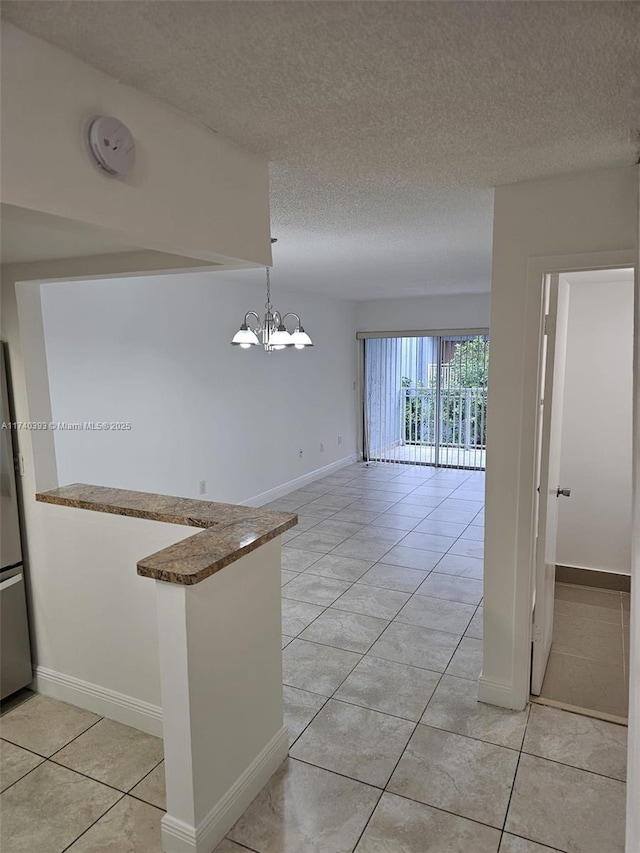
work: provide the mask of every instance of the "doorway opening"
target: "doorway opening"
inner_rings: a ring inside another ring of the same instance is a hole
[[[536,517],[537,533],[532,604],[532,700],[623,723],[628,715],[629,673],[629,629],[632,527],[632,440],[634,268],[547,274],[545,281],[544,316],[539,374],[540,402],[538,430]]]
[[[485,470],[489,336],[484,330],[469,332],[449,332],[436,335],[365,337],[364,344],[364,461],[389,462],[477,470]]]

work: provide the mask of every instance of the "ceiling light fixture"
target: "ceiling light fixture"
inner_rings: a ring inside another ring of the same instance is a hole
[[[263,319],[254,311],[247,312],[238,332],[233,337],[231,344],[243,348],[262,345],[266,352],[288,348],[302,349],[313,346],[313,342],[302,326],[299,315],[293,312],[289,312],[283,315],[272,306],[271,299],[270,276],[270,268],[266,267],[266,284],[267,300],[265,304],[265,313]],[[290,317],[294,317],[296,321],[295,329],[289,333],[284,322]],[[252,326],[248,323],[250,317],[255,317],[256,324]],[[276,242],[276,238],[272,238],[272,243]]]

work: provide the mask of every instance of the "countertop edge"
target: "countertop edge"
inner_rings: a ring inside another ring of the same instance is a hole
[[[36,501],[46,504],[181,525],[200,529],[201,533],[196,533],[138,561],[137,573],[141,576],[179,585],[195,585],[298,524],[297,513],[285,513],[240,505],[218,503],[76,483],[49,491],[36,493]],[[145,509],[144,502],[146,497],[153,506]],[[168,510],[161,508],[163,502],[170,506]],[[92,493],[88,500],[83,493]],[[220,512],[220,518],[216,520],[215,513]]]
[[[282,534],[297,524],[297,515],[293,515],[291,519],[286,521],[255,539],[221,556],[206,566],[193,573],[187,572],[179,573],[168,571],[162,568],[162,562],[169,554],[172,548],[180,546],[188,540],[183,540],[157,553],[141,559],[137,565],[137,573],[141,576],[180,585],[194,585],[204,580],[234,562]],[[205,534],[213,535],[216,531],[208,529],[188,539],[196,539]]]

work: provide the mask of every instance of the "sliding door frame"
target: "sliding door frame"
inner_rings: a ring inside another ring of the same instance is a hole
[[[475,336],[485,335],[490,337],[490,329],[486,327],[479,328],[416,330],[388,331],[360,331],[355,334],[358,342],[358,392],[357,396],[359,408],[358,417],[358,435],[361,459],[365,460],[365,420],[366,392],[364,340],[374,338],[418,338],[422,337]],[[435,450],[435,460],[433,465],[427,463],[413,462],[407,462],[401,464],[418,465],[424,464],[430,467],[440,467],[439,458],[441,384],[439,381],[436,386]],[[438,376],[440,375],[442,359],[441,342],[437,349]]]
[[[434,460],[433,467],[440,468],[440,457],[442,429],[442,415],[441,411],[442,395],[442,368],[443,340],[442,336],[436,336],[437,344],[437,358],[436,356],[437,371],[435,401],[434,432]]]
[[[361,340],[372,338],[392,338],[415,337],[434,337],[463,336],[490,335],[490,329],[485,327],[479,328],[451,329],[414,330],[402,331],[361,331],[356,333],[356,339]]]

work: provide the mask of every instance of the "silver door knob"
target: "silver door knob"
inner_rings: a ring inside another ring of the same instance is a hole
[[[558,487],[556,493],[557,497],[561,496],[570,497],[571,492],[571,488],[564,488]]]

